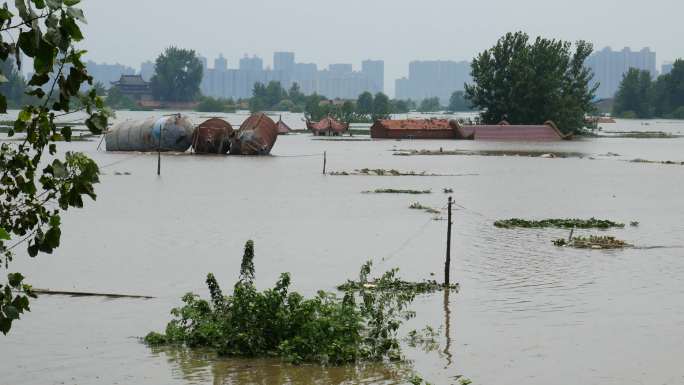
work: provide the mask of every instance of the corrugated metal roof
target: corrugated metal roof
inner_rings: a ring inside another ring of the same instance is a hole
[[[438,130],[451,129],[448,119],[418,119],[396,120],[388,120],[380,120],[376,122],[384,128],[390,130]]]
[[[561,140],[566,138],[553,123],[549,121],[542,125],[511,125],[504,121],[496,125],[462,125],[458,124],[457,129],[461,138],[480,140],[509,140],[532,141],[552,141]]]
[[[322,131],[329,130],[342,133],[348,129],[348,124],[342,123],[330,117],[326,117],[318,122],[313,122],[307,121],[307,128],[311,130],[318,131]]]

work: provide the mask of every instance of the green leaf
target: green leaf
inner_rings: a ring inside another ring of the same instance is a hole
[[[18,319],[19,317],[19,313],[16,307],[15,307],[11,305],[8,305],[3,308],[6,317],[11,320]]]
[[[19,120],[23,122],[28,122],[31,120],[32,114],[30,111],[25,110],[21,110],[18,115],[18,120]]]
[[[30,86],[41,86],[45,84],[50,80],[50,76],[47,74],[34,74],[31,78],[28,84]]]
[[[61,132],[60,132],[65,141],[71,141],[72,133],[72,128],[68,126],[65,126],[61,128]]]
[[[0,240],[9,240],[11,239],[10,235],[5,229],[0,227]]]
[[[37,9],[41,9],[45,8],[45,0],[32,0],[34,4]]]
[[[11,273],[9,274],[8,275],[8,281],[10,286],[13,287],[19,287],[24,278],[24,276],[20,273]]]
[[[1,332],[6,335],[9,331],[10,330],[12,321],[10,319],[2,317],[2,315],[0,315],[0,332]]]
[[[10,20],[13,16],[13,15],[8,9],[4,8],[0,8],[0,21],[5,22],[3,21]]]
[[[77,4],[80,3],[81,0],[64,0],[64,4],[67,6],[72,6]]]
[[[15,0],[15,5],[17,9],[19,12],[20,17],[25,21],[27,21],[31,18],[27,8],[26,3],[24,0]]]
[[[72,7],[68,7],[67,10],[67,14],[75,19],[76,19],[84,23],[87,23],[83,12],[81,9]]]
[[[63,18],[62,21],[62,28],[64,32],[69,35],[74,41],[79,41],[83,39],[83,35],[79,27],[73,18]]]

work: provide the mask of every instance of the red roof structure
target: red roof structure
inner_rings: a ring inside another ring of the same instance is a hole
[[[278,133],[279,135],[283,135],[287,134],[291,132],[291,128],[285,123],[283,122],[281,117],[279,117],[279,121],[276,124],[276,125],[278,129]]]
[[[572,135],[564,135],[556,126],[552,121],[548,121],[541,125],[511,125],[507,122],[503,121],[496,125],[463,125],[452,119],[449,124],[455,129],[457,139],[491,140],[506,141],[553,141],[569,139]]]
[[[319,136],[337,136],[341,135],[349,129],[349,123],[343,123],[338,121],[328,116],[317,122],[312,122],[308,120],[306,121],[307,129],[312,131],[314,135]]]
[[[370,128],[372,138],[409,139],[457,139],[456,130],[451,126],[449,121],[445,119],[421,119],[391,120],[388,119],[384,120],[377,120]]]

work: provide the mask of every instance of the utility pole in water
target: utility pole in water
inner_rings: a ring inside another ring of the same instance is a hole
[[[161,149],[162,137],[163,129],[163,125],[164,124],[160,125],[159,141],[158,146],[158,160],[157,175],[160,176],[161,158]]]
[[[450,283],[450,265],[451,257],[450,259],[451,239],[452,215],[452,205],[453,201],[451,195],[448,199],[448,210],[447,233],[446,258],[445,264],[444,277],[444,282],[445,290],[447,290]]]

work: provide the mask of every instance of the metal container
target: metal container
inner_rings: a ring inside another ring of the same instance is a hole
[[[238,131],[231,139],[230,153],[240,155],[268,155],[275,144],[278,134],[278,128],[275,122],[263,113],[253,114],[243,122]]]
[[[158,118],[153,117],[142,120],[129,120],[115,124],[107,133],[105,137],[107,151],[171,151],[184,152],[191,146],[192,142],[193,126],[188,118],[177,113],[176,115],[166,116]]]
[[[192,140],[192,146],[195,152],[201,154],[226,154],[230,148],[230,137],[233,133],[233,128],[229,123],[222,119],[218,118],[212,118],[203,122],[194,130]]]

